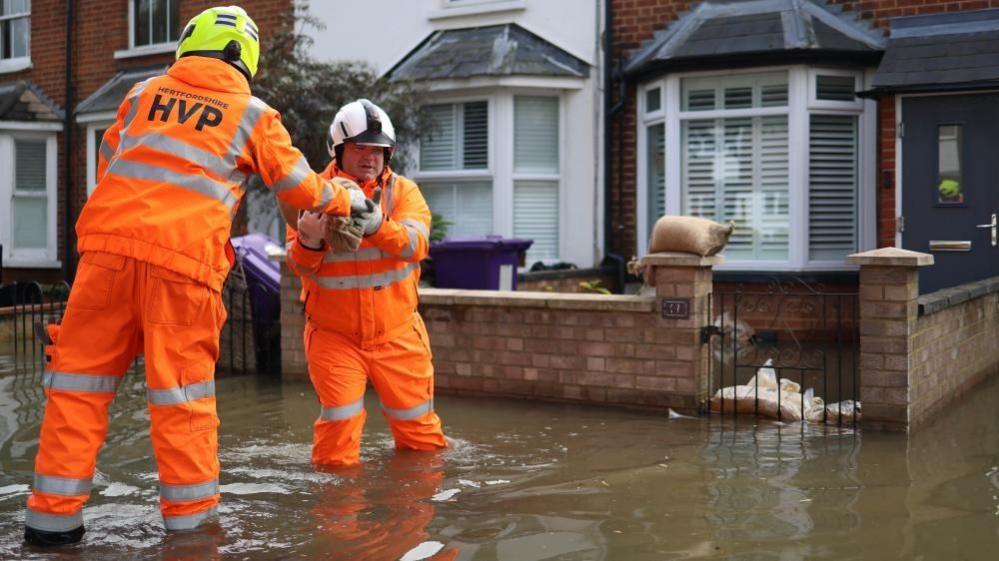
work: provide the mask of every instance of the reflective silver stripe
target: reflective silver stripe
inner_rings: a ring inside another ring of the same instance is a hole
[[[28,508],[26,513],[25,524],[33,529],[54,532],[63,532],[73,530],[83,525],[82,509],[74,514],[68,515],[58,515],[41,513]]]
[[[267,106],[264,102],[255,97],[251,97],[250,101],[240,119],[239,123],[231,141],[226,157],[227,164],[234,166],[238,156],[241,155],[248,142],[257,123],[263,115]]]
[[[215,154],[160,133],[151,132],[134,136],[130,135],[123,137],[122,141],[127,149],[142,146],[169,153],[203,168],[222,178],[229,178],[235,170],[234,165],[230,165],[222,158]]]
[[[142,82],[137,83],[132,96],[128,98],[130,105],[123,120],[123,125],[119,133],[120,138],[124,137],[127,133],[138,111],[138,97],[148,84],[152,77]],[[120,154],[123,149],[123,143],[119,142],[116,153],[116,155]]]
[[[303,155],[294,165],[291,171],[285,177],[280,179],[268,186],[269,190],[276,194],[295,187],[302,183],[309,175],[312,171],[306,159]]]
[[[198,484],[186,485],[177,485],[160,483],[160,498],[173,501],[190,501],[210,498],[219,493],[219,485],[218,478],[210,481]]]
[[[408,278],[412,272],[419,269],[419,263],[407,263],[405,267],[385,272],[360,276],[341,276],[335,277],[325,276],[317,277],[316,281],[322,289],[339,290],[380,287],[387,286]]]
[[[115,393],[123,376],[109,376],[45,371],[41,380],[44,387],[56,390],[103,393]]]
[[[425,237],[429,238],[429,229],[426,224],[417,220],[407,218],[399,221],[402,224],[407,227],[414,229]]]
[[[71,478],[42,475],[35,472],[34,479],[33,490],[49,494],[69,496],[76,496],[89,494],[92,488],[92,478],[84,479]]]
[[[209,197],[222,203],[229,209],[233,208],[238,199],[224,184],[212,180],[204,176],[179,173],[166,168],[149,164],[130,161],[117,158],[109,168],[107,173],[130,178],[169,183]]]
[[[385,254],[379,249],[374,247],[367,247],[354,252],[337,253],[332,251],[327,252],[323,259],[324,263],[352,261],[365,261],[378,260],[384,258]]]
[[[192,401],[198,399],[215,396],[215,384],[213,380],[209,380],[184,386],[164,389],[147,389],[148,403],[155,405],[175,405]]]
[[[399,256],[400,258],[405,259],[412,257],[415,252],[418,242],[418,233],[414,231],[410,226],[404,225],[405,230],[409,241],[408,246],[404,247]]]
[[[99,151],[101,156],[105,158],[109,162],[114,155],[114,151],[106,141],[102,139]]]
[[[324,182],[323,190],[321,196],[319,204],[311,210],[315,212],[322,212],[327,208],[334,198],[334,192],[331,184]]]
[[[433,410],[433,398],[417,406],[406,409],[392,409],[382,404],[382,408],[386,415],[397,420],[413,420],[418,419]]]
[[[362,398],[352,403],[346,405],[334,407],[323,407],[321,410],[320,419],[330,421],[348,419],[361,413],[364,409]]]
[[[217,505],[203,512],[184,516],[178,516],[164,517],[164,525],[167,530],[188,530],[196,528],[203,522],[217,514]]]

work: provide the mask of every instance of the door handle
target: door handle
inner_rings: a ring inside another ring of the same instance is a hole
[[[993,213],[991,216],[991,223],[986,224],[982,224],[976,225],[976,228],[983,229],[991,229],[991,245],[994,247],[999,245],[999,239],[997,239],[997,214]]]

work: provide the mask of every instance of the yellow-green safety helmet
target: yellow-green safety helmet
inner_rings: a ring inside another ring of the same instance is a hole
[[[177,46],[176,58],[194,55],[221,59],[238,68],[249,80],[256,74],[260,52],[258,28],[242,7],[235,6],[209,8],[192,18],[184,29]]]

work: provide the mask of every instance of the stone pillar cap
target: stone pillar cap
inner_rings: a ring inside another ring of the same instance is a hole
[[[918,267],[934,265],[934,255],[893,247],[885,247],[879,249],[848,255],[848,263],[863,266]]]
[[[696,267],[708,267],[723,264],[725,260],[723,256],[719,255],[710,256],[706,257],[694,254],[675,252],[662,252],[647,255],[641,259],[642,264],[646,266]]]

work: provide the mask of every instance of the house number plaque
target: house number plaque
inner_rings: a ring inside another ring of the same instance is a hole
[[[661,312],[664,319],[689,319],[690,315],[690,298],[675,298],[671,299],[667,298],[662,300],[662,308]]]

